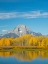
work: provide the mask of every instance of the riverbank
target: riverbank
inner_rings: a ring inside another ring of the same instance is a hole
[[[7,51],[11,52],[22,51],[48,51],[48,48],[22,48],[18,47],[16,48],[5,48],[7,49],[4,48],[0,49],[0,52],[9,52]]]

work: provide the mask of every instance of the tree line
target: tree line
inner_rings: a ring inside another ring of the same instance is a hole
[[[42,36],[34,36],[30,34],[28,34],[15,38],[1,38],[0,41],[0,46],[30,46],[43,47],[48,47],[48,37]]]

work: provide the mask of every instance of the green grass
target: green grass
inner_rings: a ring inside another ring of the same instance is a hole
[[[7,51],[11,52],[14,51],[12,52],[21,51],[48,51],[48,49],[34,49],[36,48],[32,49],[27,48],[29,49],[24,49],[20,48],[22,49],[18,48],[14,49],[16,48],[12,49],[1,49],[0,52],[4,51],[2,52],[9,52]]]

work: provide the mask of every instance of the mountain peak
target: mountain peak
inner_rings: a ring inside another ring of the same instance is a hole
[[[26,26],[22,24],[21,24],[16,27],[24,27],[25,29]]]
[[[31,30],[30,29],[30,28],[22,24],[21,24],[16,27],[11,31],[8,33],[14,33],[18,35],[19,36],[21,36],[25,34],[31,34],[37,36],[42,34],[40,33],[36,33]]]
[[[16,28],[20,29],[18,28],[25,28],[26,26],[22,24],[19,25],[13,29],[15,30]]]
[[[22,24],[18,25],[17,28],[16,26],[12,32],[17,34],[18,36],[26,34],[30,34],[32,31],[26,26]]]
[[[8,33],[3,36],[4,37],[14,37],[21,36],[26,34],[30,34],[36,36],[41,36],[43,34],[34,32],[31,30],[30,29],[30,28],[22,24],[19,25],[12,30],[8,32]]]

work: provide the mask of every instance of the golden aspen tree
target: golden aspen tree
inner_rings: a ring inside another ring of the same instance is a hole
[[[5,46],[5,38],[2,38],[1,40],[2,46]]]
[[[7,37],[5,40],[5,46],[10,46],[10,41]]]
[[[2,43],[0,39],[0,46],[2,46]]]

